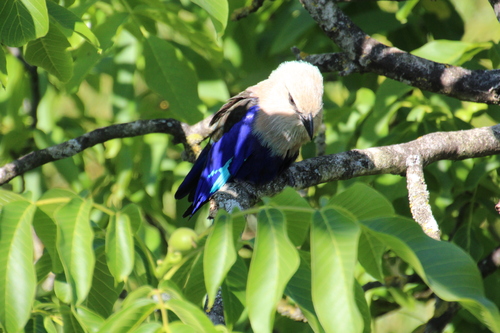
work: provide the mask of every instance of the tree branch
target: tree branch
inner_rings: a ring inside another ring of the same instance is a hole
[[[248,183],[238,182],[227,184],[212,197],[210,217],[214,217],[219,207],[231,212],[236,207],[241,210],[251,208],[262,196],[272,196],[280,192],[287,186],[299,189],[337,180],[344,180],[367,175],[389,174],[404,175],[407,171],[407,160],[409,156],[419,156],[423,167],[439,160],[458,160],[500,154],[500,125],[463,131],[445,132],[439,132],[428,134],[407,143],[350,151],[308,159],[294,164],[278,178],[267,184],[256,186]]]
[[[498,21],[500,22],[500,0],[489,0],[489,2],[493,9]]]
[[[339,75],[343,76],[347,73],[360,72],[361,68],[351,61],[347,53],[334,53],[316,54],[310,55],[303,52],[301,50],[294,46],[291,50],[294,54],[297,60],[304,60],[318,67],[321,72],[339,72]]]
[[[215,216],[217,209],[221,208],[231,212],[235,206],[242,210],[252,207],[261,197],[274,195],[282,191],[287,186],[302,189],[322,183],[368,175],[386,174],[387,173],[405,175],[408,167],[407,161],[410,156],[419,156],[422,167],[436,161],[444,159],[455,160],[492,155],[500,153],[500,124],[492,127],[488,127],[464,131],[431,133],[411,142],[388,146],[356,150],[308,159],[294,164],[282,175],[270,183],[260,186],[242,182],[236,182],[227,184],[215,194],[211,203],[211,217]],[[32,152],[0,168],[0,185],[5,184],[15,177],[44,164],[75,155],[85,149],[112,139],[137,136],[152,133],[164,133],[173,135],[175,143],[183,143],[189,153],[190,161],[200,151],[199,144],[211,131],[209,125],[210,117],[192,126],[180,122],[174,119],[143,120],[101,128],[55,146]]]
[[[251,4],[252,5],[247,6],[234,10],[231,16],[231,20],[236,21],[246,17],[250,14],[257,11],[263,4],[265,0],[253,0]]]
[[[368,36],[342,12],[334,1],[324,0],[301,0],[304,6],[329,38],[333,41],[344,51],[344,55],[337,54],[319,55],[317,59],[310,55],[307,60],[314,64],[318,63],[323,69],[337,69],[342,66],[341,75],[346,75],[353,72],[373,72],[424,90],[449,96],[466,101],[481,102],[489,104],[500,104],[500,70],[470,70],[460,67],[435,62],[415,56],[394,47],[389,47]]]
[[[486,257],[478,263],[478,267],[484,279],[485,276],[486,277],[496,271],[500,266],[500,247],[498,247],[494,250]]]
[[[22,49],[18,48],[9,47],[6,49],[20,61],[21,61],[27,73],[29,74],[31,95],[29,100],[24,100],[24,107],[28,112],[32,119],[30,126],[33,130],[36,127],[38,120],[37,115],[38,107],[40,103],[41,99],[40,84],[40,79],[38,73],[38,68],[27,63],[23,56]]]
[[[200,150],[199,143],[205,139],[211,131],[209,124],[211,116],[194,125],[190,126],[175,119],[164,119],[142,120],[100,128],[76,138],[57,145],[29,153],[14,161],[7,164],[0,168],[0,185],[5,184],[15,177],[44,164],[76,155],[84,150],[93,146],[113,139],[138,136],[153,133],[164,133],[173,135],[174,139],[174,143],[183,143],[186,149],[188,160],[194,161],[196,156]]]

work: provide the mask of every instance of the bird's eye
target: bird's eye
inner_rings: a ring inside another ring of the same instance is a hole
[[[291,95],[290,93],[289,95],[289,103],[295,108],[296,108],[296,104],[292,96]]]

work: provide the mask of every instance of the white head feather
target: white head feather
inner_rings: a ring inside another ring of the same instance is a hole
[[[271,148],[272,152],[276,155],[285,157],[295,155],[303,144],[311,140],[302,118],[313,118],[314,135],[320,126],[322,119],[322,112],[323,78],[317,67],[302,61],[283,62],[279,67],[270,74],[269,78],[248,89],[253,96],[257,97],[260,110],[257,115],[254,133],[260,137],[264,144]]]

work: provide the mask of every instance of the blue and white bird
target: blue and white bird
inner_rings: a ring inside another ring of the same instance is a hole
[[[267,79],[231,98],[214,116],[209,125],[215,125],[210,141],[201,153],[191,170],[177,190],[174,198],[179,199],[188,195],[188,200],[192,203],[182,217],[191,216],[205,204],[215,192],[228,182],[235,180],[247,181],[256,184],[262,184],[272,181],[292,164],[297,157],[301,146],[313,138],[322,121],[322,112],[323,78],[317,67],[302,61],[283,62]]]

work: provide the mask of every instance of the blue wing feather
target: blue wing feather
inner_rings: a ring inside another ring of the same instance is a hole
[[[175,199],[180,199],[184,197],[189,194],[191,194],[188,199],[190,202],[193,201],[194,194],[194,190],[195,190],[202,172],[205,167],[208,155],[211,148],[211,143],[209,143],[203,150],[198,157],[190,171],[175,193]]]
[[[191,171],[180,186],[175,195],[177,199],[189,195],[189,200],[192,204],[183,216],[191,216],[217,191],[225,184],[234,179],[248,181],[258,184],[269,182],[277,176],[295,160],[296,156],[285,158],[273,155],[268,147],[262,145],[258,137],[254,135],[252,130],[256,114],[260,109],[256,106],[251,106],[239,122],[235,123],[228,131],[224,133],[218,141],[205,148],[196,162]]]

